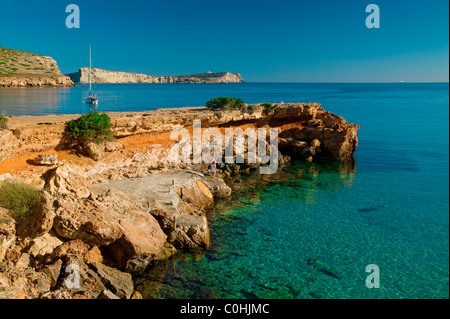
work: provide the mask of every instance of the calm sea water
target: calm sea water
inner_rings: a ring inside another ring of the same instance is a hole
[[[284,169],[272,176],[245,176],[233,185],[235,190],[231,198],[218,202],[215,212],[211,213],[212,246],[205,252],[178,255],[169,261],[159,264],[144,276],[136,277],[137,288],[146,296],[158,296],[168,298],[449,298],[449,84],[329,84],[246,83],[215,85],[95,85],[100,98],[99,111],[140,111],[154,108],[203,105],[209,99],[219,96],[241,97],[245,102],[320,102],[325,109],[343,116],[347,121],[361,125],[355,165],[327,165],[298,163]],[[62,113],[82,113],[88,111],[82,101],[87,88],[57,89],[0,89],[0,112],[8,115]],[[380,270],[380,289],[368,289],[365,284],[368,264],[377,264]]]

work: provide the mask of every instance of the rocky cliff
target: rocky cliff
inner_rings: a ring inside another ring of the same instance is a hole
[[[180,163],[172,151],[174,145],[188,143],[191,139],[172,140],[171,133],[177,129],[193,132],[193,120],[201,120],[203,135],[208,128],[219,130],[222,134],[226,129],[273,128],[278,130],[278,150],[274,148],[281,164],[288,162],[291,157],[309,161],[341,161],[343,176],[347,171],[346,163],[351,163],[358,143],[357,132],[360,126],[346,122],[344,118],[326,111],[317,103],[280,103],[269,108],[259,105],[246,106],[243,110],[213,111],[201,107],[157,110],[147,112],[109,113],[117,141],[86,145],[86,156],[75,154],[77,150],[69,147],[63,133],[66,122],[75,118],[79,115],[52,115],[36,117],[8,117],[7,128],[0,130],[0,187],[5,180],[17,179],[36,186],[42,191],[42,203],[23,220],[15,220],[9,211],[0,207],[0,298],[33,298],[56,299],[102,298],[117,299],[139,298],[130,273],[142,272],[180,250],[195,250],[207,248],[210,243],[207,213],[216,199],[230,196],[232,189],[225,183],[232,174],[247,173],[256,168],[245,159],[243,164],[218,165],[217,176],[213,182],[205,164]],[[79,272],[79,289],[71,289],[67,275],[74,266]],[[204,138],[200,147],[207,148],[210,142]],[[268,136],[263,134],[262,143],[268,144]]]
[[[4,48],[0,48],[0,87],[72,87],[74,84],[69,77],[62,75],[55,60],[50,57],[37,54]]]
[[[94,68],[91,70],[91,81],[94,83],[240,83],[244,81],[239,73],[231,73],[227,72],[215,73],[206,73],[189,75],[175,76],[156,76],[137,73],[120,72],[110,71]],[[88,68],[82,68],[77,72],[69,74],[68,75],[74,83],[87,83],[89,70]]]

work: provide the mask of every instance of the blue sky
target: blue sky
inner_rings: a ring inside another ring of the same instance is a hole
[[[98,0],[0,0],[0,46],[38,53],[54,57],[63,73],[73,72],[87,64],[89,43],[93,46],[93,67],[111,70],[143,73],[157,75],[178,75],[214,71],[240,72],[246,81],[319,82],[389,82],[401,80],[415,82],[449,81],[449,31],[448,0],[310,0],[306,1],[226,0],[148,0],[110,1]],[[68,14],[64,9],[71,3],[79,5],[81,13],[80,29],[68,29],[64,23]],[[381,28],[368,30],[365,23],[367,15],[364,8],[371,3],[379,5]]]

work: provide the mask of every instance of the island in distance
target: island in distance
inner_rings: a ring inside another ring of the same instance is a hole
[[[91,68],[91,81],[94,83],[240,83],[244,81],[240,74],[238,73],[223,72],[215,73],[210,72],[198,74],[174,76],[158,76],[135,73],[113,71],[109,71],[96,68]],[[89,68],[80,68],[78,72],[67,74],[74,83],[88,83]]]

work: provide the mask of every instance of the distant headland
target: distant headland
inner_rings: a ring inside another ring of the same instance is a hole
[[[63,75],[60,71],[56,61],[53,58],[34,53],[27,52],[0,47],[0,87],[72,87],[74,84],[69,77]]]
[[[210,72],[190,75],[170,76],[158,76],[136,73],[109,71],[96,68],[91,68],[91,78],[93,83],[240,83],[244,81],[240,74],[238,73],[223,72],[215,73]],[[89,68],[80,68],[78,72],[67,74],[74,83],[87,83],[88,81]]]
[[[77,85],[75,83],[88,83],[89,68],[85,67],[80,69],[76,72],[64,75],[61,72],[55,60],[51,57],[38,54],[0,47],[0,87],[72,87]],[[239,73],[221,72],[215,73],[211,72],[188,75],[172,76],[159,76],[136,73],[109,71],[96,68],[91,68],[91,79],[93,83],[240,83],[244,81]]]

